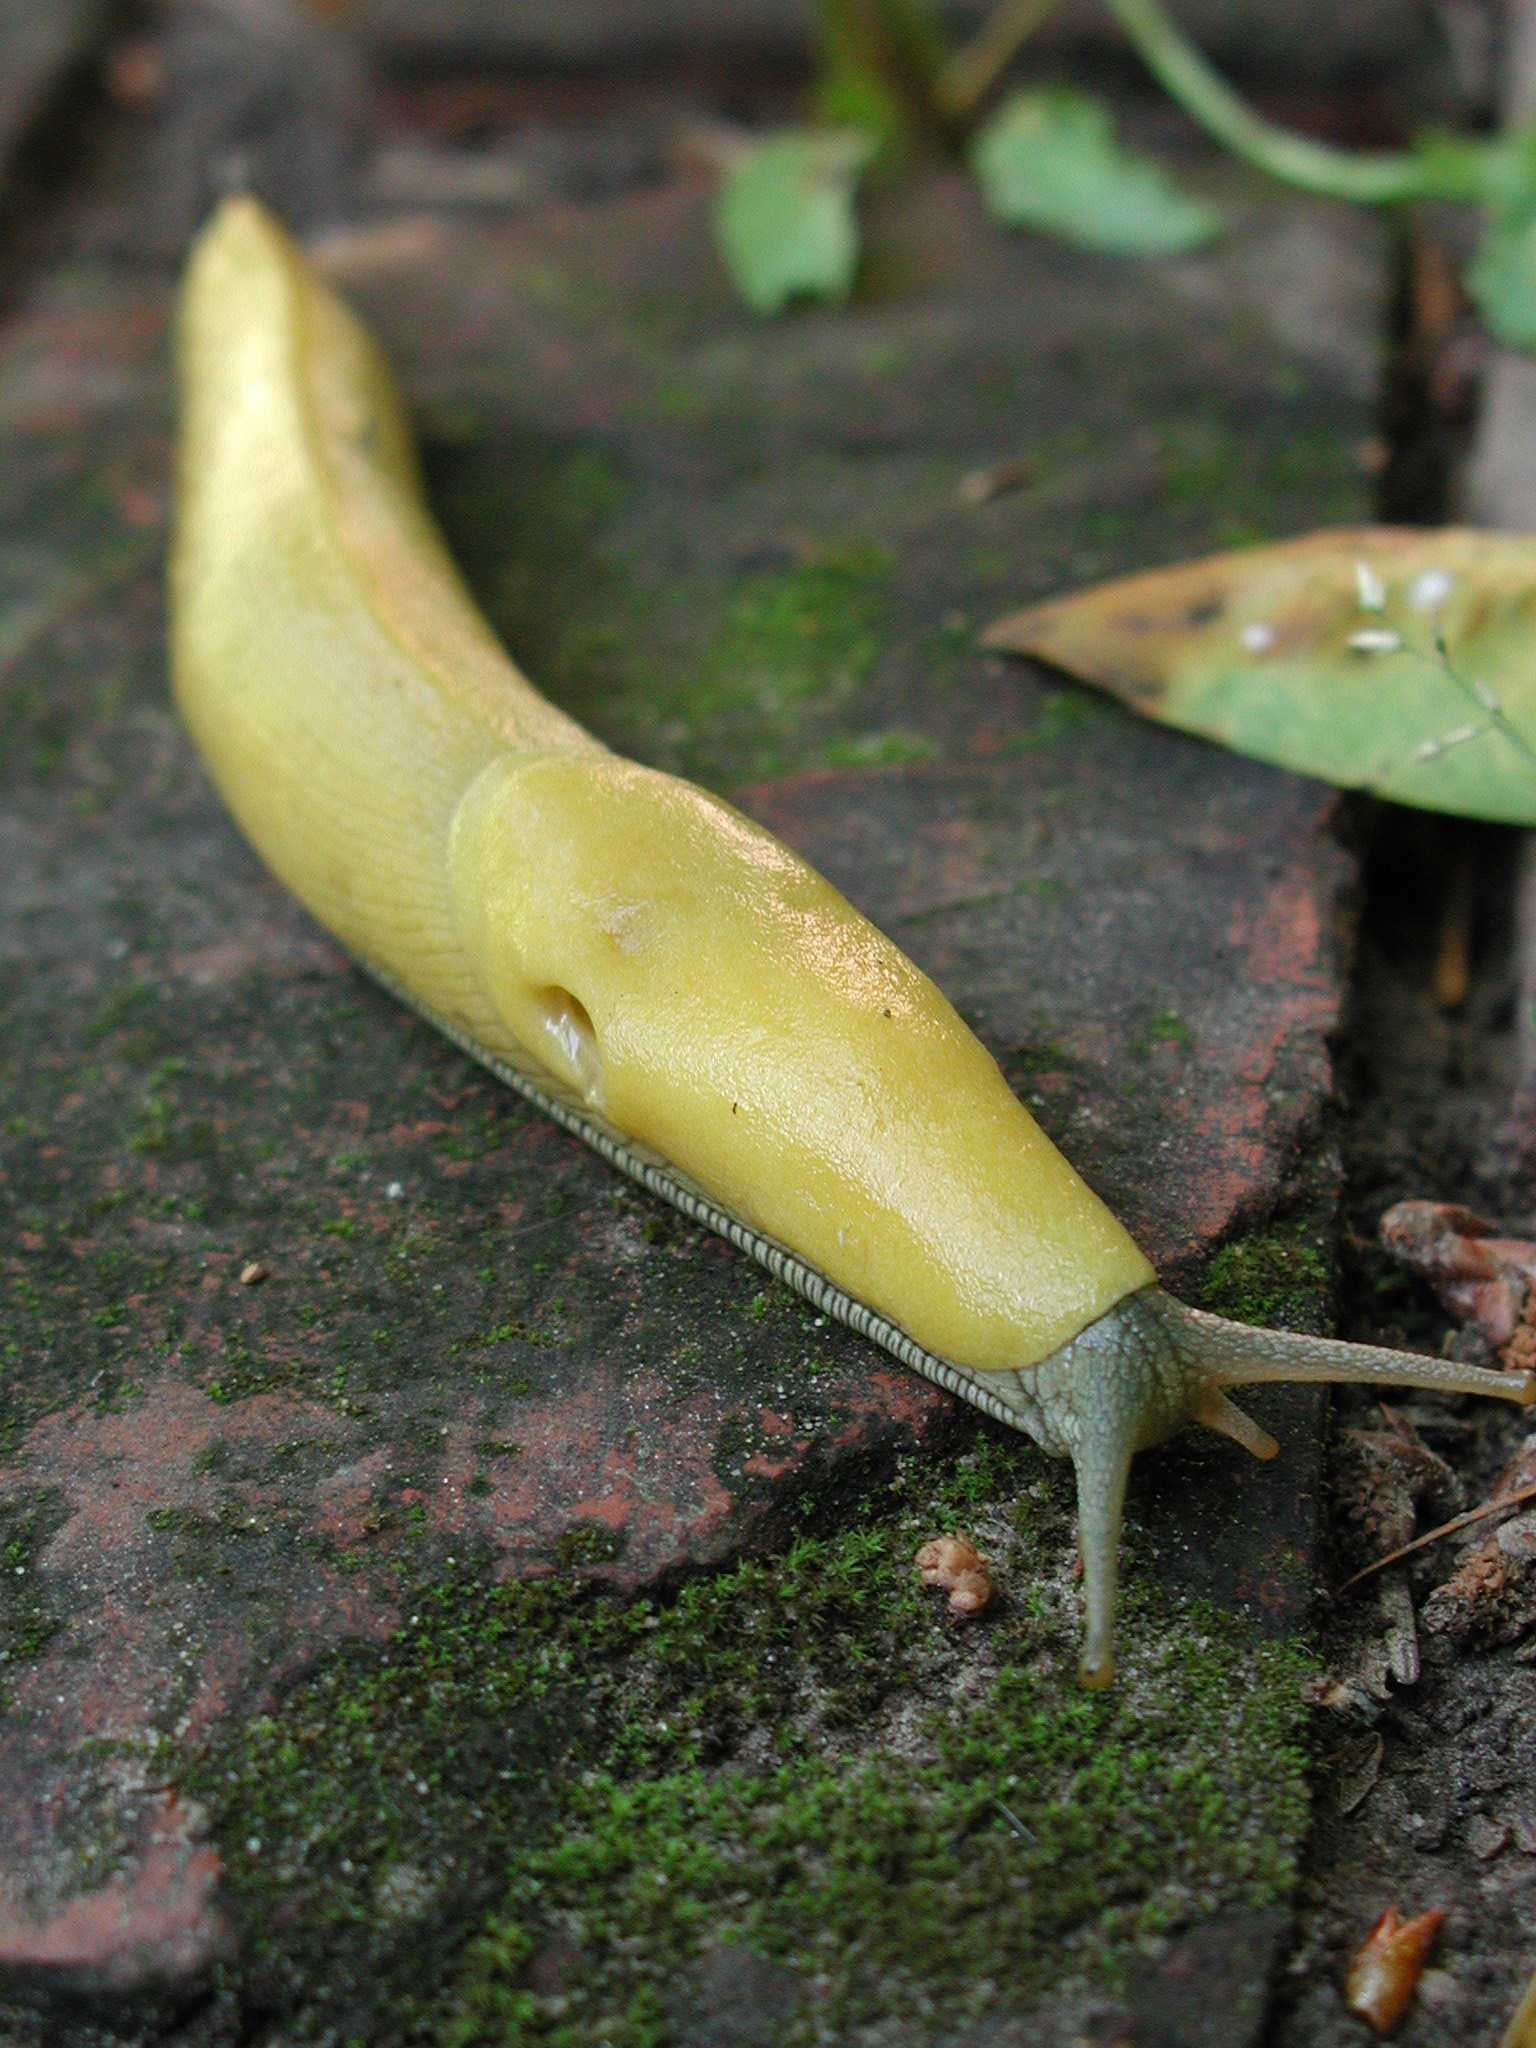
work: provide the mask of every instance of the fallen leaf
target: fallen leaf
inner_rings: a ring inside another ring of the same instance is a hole
[[[1035,461],[1027,456],[1017,456],[971,470],[962,478],[958,487],[958,496],[963,503],[976,506],[986,504],[1033,481],[1036,471]]]
[[[1500,154],[1504,163],[1503,191],[1489,194],[1492,202],[1483,241],[1466,275],[1466,286],[1491,334],[1511,347],[1536,350],[1536,126],[1505,142]]]
[[[1399,1264],[1434,1286],[1448,1312],[1464,1323],[1472,1322],[1495,1350],[1505,1354],[1536,1303],[1536,1242],[1497,1235],[1494,1226],[1461,1205],[1414,1200],[1396,1204],[1380,1218],[1379,1241]],[[1505,1363],[1525,1367],[1526,1359],[1505,1357]]]
[[[858,262],[859,236],[854,201],[858,178],[875,153],[874,141],[853,129],[786,131],[771,138],[727,168],[714,212],[717,244],[734,284],[752,310],[764,316],[776,314],[798,297],[838,302],[850,293]]]
[[[995,1597],[996,1590],[985,1561],[965,1537],[948,1536],[931,1540],[920,1547],[915,1561],[922,1583],[948,1592],[950,1611],[957,1616],[968,1618],[983,1611]]]
[[[325,277],[341,285],[364,283],[377,276],[430,264],[442,258],[450,244],[442,222],[431,215],[391,216],[356,227],[333,227],[316,233],[307,241],[308,255]]]
[[[1278,765],[1415,806],[1523,825],[1536,824],[1536,665],[1528,658],[1536,603],[1536,538],[1458,528],[1436,530],[1339,529],[1127,578],[1011,615],[983,634],[984,647],[1045,660],[1120,696],[1145,715]]]
[[[1350,2010],[1369,2022],[1381,2037],[1391,2033],[1406,2014],[1432,1944],[1446,1913],[1435,1908],[1406,1922],[1400,1920],[1395,1906],[1389,1906],[1353,1959],[1346,1979],[1345,1998]]]
[[[1451,1599],[1463,1573],[1470,1575],[1463,1590],[1475,1609],[1489,1597],[1504,1590],[1511,1581],[1510,1560],[1520,1576],[1536,1552],[1536,1516],[1531,1517],[1530,1537],[1522,1527],[1506,1539],[1502,1531],[1469,1559],[1456,1577],[1437,1587],[1425,1608],[1425,1628],[1457,1638],[1467,1630],[1450,1619],[1450,1608],[1433,1608],[1438,1599]],[[1501,1493],[1432,1530],[1375,1559],[1336,1588],[1341,1593],[1417,1552],[1496,1516],[1504,1516],[1536,1496],[1536,1485],[1523,1485],[1514,1493]],[[1504,1470],[1517,1470],[1521,1458]],[[1536,1607],[1527,1619],[1536,1621]],[[1528,1447],[1536,1438],[1526,1438]],[[1432,1609],[1438,1617],[1432,1622]]]
[[[1334,1775],[1335,1802],[1341,1814],[1348,1815],[1361,1805],[1377,1782],[1384,1751],[1384,1742],[1380,1734],[1372,1732],[1347,1745],[1330,1759]]]
[[[1536,1515],[1513,1513],[1536,1495],[1536,1435],[1531,1435],[1500,1474],[1482,1511],[1484,1519],[1501,1513],[1512,1517],[1463,1558],[1456,1571],[1425,1600],[1421,1618],[1425,1632],[1479,1649],[1516,1640],[1536,1621]]]
[[[1093,249],[1120,254],[1173,254],[1210,242],[1220,230],[1220,219],[1210,207],[1182,194],[1159,166],[1120,148],[1109,114],[1099,103],[1072,90],[1058,87],[1013,94],[977,134],[968,153],[990,214],[1007,225],[1033,227]]]
[[[1427,1506],[1432,1514],[1458,1513],[1466,1504],[1461,1482],[1446,1461],[1424,1443],[1412,1426],[1394,1409],[1383,1403],[1384,1429],[1341,1431],[1336,1453],[1333,1498],[1336,1514],[1349,1528],[1353,1547],[1361,1555],[1379,1555],[1383,1550],[1407,1543],[1414,1535],[1419,1507]]]

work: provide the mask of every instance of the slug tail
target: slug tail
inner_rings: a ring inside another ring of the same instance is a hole
[[[1494,1396],[1526,1407],[1536,1401],[1536,1375],[1527,1372],[1491,1370],[1450,1360],[1285,1331],[1256,1328],[1193,1309],[1159,1292],[1155,1305],[1179,1351],[1216,1387],[1281,1382],[1374,1383],[1449,1393]],[[1236,1429],[1216,1420],[1212,1425],[1246,1442]],[[1209,1414],[1196,1411],[1198,1420],[1211,1422]]]

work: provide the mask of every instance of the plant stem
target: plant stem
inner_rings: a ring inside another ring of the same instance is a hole
[[[936,97],[943,112],[956,122],[969,122],[993,88],[1008,64],[1054,9],[1059,0],[1004,0],[970,41],[947,62],[936,84]]]
[[[936,106],[939,84],[947,60],[947,41],[933,0],[883,0],[883,11],[891,43],[912,85],[931,107]]]
[[[1398,203],[1428,195],[1435,182],[1420,158],[1408,153],[1359,154],[1334,148],[1293,133],[1262,118],[1221,78],[1165,12],[1160,0],[1106,0],[1111,11],[1158,81],[1201,125],[1239,157],[1285,183],[1316,194],[1363,203]]]
[[[888,108],[895,134],[883,138],[903,149],[921,136],[932,140],[939,124],[937,87],[945,56],[942,32],[930,0],[819,0],[822,88],[855,81]]]

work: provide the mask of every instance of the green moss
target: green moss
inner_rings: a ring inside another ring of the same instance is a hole
[[[245,1979],[283,2011],[285,2035],[399,2041],[644,2048],[673,2039],[672,2004],[703,1946],[733,1940],[781,1960],[810,1988],[785,2041],[844,2038],[877,2015],[908,2014],[915,2041],[988,2003],[1019,2011],[1061,1977],[1121,1982],[1147,1936],[1216,1907],[1283,1900],[1306,1816],[1298,1650],[1263,1641],[1246,1622],[1175,1603],[1130,1559],[1120,1688],[1085,1697],[1071,1680],[1079,1601],[1072,1577],[1071,1479],[1017,1440],[984,1433],[963,1453],[913,1461],[834,1529],[689,1583],[670,1602],[623,1601],[568,1577],[508,1585],[460,1562],[402,1599],[403,1626],[382,1651],[354,1647],[321,1662],[256,1722],[228,1726],[183,1781],[211,1806],[228,1867]],[[961,1630],[914,1578],[912,1556],[923,1537],[981,1521],[984,1546],[1007,1561],[997,1620]]]
[[[1276,1840],[1293,1840],[1305,1808],[1300,1794],[1233,1834],[1231,1769],[1213,1755],[1234,1697],[1296,1672],[1283,1652],[1261,1651],[1257,1674],[1231,1643],[1194,1653],[1187,1640],[1162,1663],[1159,1703],[1064,1699],[1059,1681],[1035,1671],[1005,1673],[961,1714],[936,1712],[926,1729],[936,1760],[798,1758],[769,1769],[678,1769],[634,1782],[601,1772],[578,1788],[559,1833],[520,1865],[505,1906],[470,1952],[450,2042],[648,2043],[662,2038],[667,1988],[706,1942],[740,1942],[821,1980],[816,2014],[781,2038],[811,2040],[900,2006],[964,2014],[980,1985],[1006,1978],[1011,2002],[1056,1980],[1065,1962],[1088,1974],[1114,1974],[1115,1950],[1186,1915],[1169,1893],[1181,1875],[1254,1904],[1273,1903],[1288,1889],[1291,1862]],[[526,1958],[576,1915],[584,1931],[581,1987],[544,2003],[527,1993]],[[1284,1713],[1269,1728],[1244,1727],[1257,1761],[1270,1734],[1293,1773],[1300,1763]]]
[[[1334,1270],[1311,1225],[1293,1222],[1258,1232],[1227,1245],[1216,1255],[1206,1273],[1200,1292],[1200,1306],[1242,1322],[1278,1328],[1320,1333],[1329,1327]]]
[[[556,1561],[563,1569],[570,1570],[613,1561],[622,1555],[625,1545],[621,1535],[605,1525],[594,1523],[581,1523],[573,1526],[558,1537],[552,1547]]]
[[[726,573],[708,559],[659,561],[649,505],[637,504],[631,482],[601,456],[521,437],[428,450],[434,502],[476,593],[511,650],[542,689],[619,750],[720,787],[810,764],[861,765],[923,758],[932,749],[923,735],[880,722],[873,730],[848,732],[850,708],[874,668],[886,630],[894,563],[887,549],[856,538],[763,549],[759,563],[738,562]]]
[[[626,751],[717,785],[772,775],[822,759],[841,766],[920,758],[929,750],[920,735],[888,730],[853,737],[817,723],[847,712],[877,661],[887,611],[892,562],[884,550],[857,542],[814,550],[796,564],[741,573],[721,586],[709,578],[675,579],[665,594],[631,585],[616,592],[616,630],[599,642],[588,624],[563,637],[553,681],[569,706]],[[633,615],[638,605],[665,607],[644,622]]]
[[[832,740],[821,752],[825,766],[836,768],[892,766],[931,759],[935,751],[933,743],[923,735],[888,729]]]
[[[66,1503],[55,1493],[35,1490],[0,1503],[0,1708],[6,1702],[8,1673],[38,1660],[57,1631],[60,1623],[41,1590],[35,1567],[38,1555],[67,1516]]]
[[[0,733],[4,738],[6,755],[24,764],[33,779],[43,783],[56,775],[66,762],[75,731],[75,721],[68,709],[50,700],[43,691],[25,683],[13,684],[0,699]]]

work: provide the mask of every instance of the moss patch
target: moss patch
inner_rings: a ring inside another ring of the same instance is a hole
[[[40,1591],[35,1560],[66,1517],[64,1504],[46,1491],[34,1491],[0,1503],[0,1709],[7,1697],[6,1679],[15,1671],[37,1661],[60,1626],[60,1620]]]
[[[1250,1235],[1225,1246],[1211,1262],[1200,1290],[1200,1306],[1244,1323],[1315,1333],[1330,1329],[1334,1267],[1314,1227],[1306,1223],[1286,1223]]]
[[[888,549],[855,537],[762,547],[724,565],[702,554],[682,563],[657,530],[657,508],[606,459],[594,453],[506,435],[429,451],[435,501],[477,594],[509,647],[542,689],[619,750],[720,787],[810,765],[865,765],[924,757],[932,748],[921,734],[890,726],[848,731],[849,709],[873,671],[887,626],[893,563]]]
[[[1299,1651],[1150,1589],[1132,1554],[1119,1689],[1091,1699],[1071,1683],[1077,1616],[1070,1478],[1018,1441],[983,1432],[959,1459],[915,1459],[841,1527],[687,1585],[673,1601],[623,1603],[565,1579],[498,1586],[460,1563],[406,1597],[405,1624],[385,1649],[337,1654],[296,1684],[261,1719],[227,1729],[184,1782],[213,1806],[243,1943],[241,1997],[283,2011],[285,2037],[451,2042],[659,2045],[675,2037],[678,1990],[707,1946],[732,1941],[774,1958],[807,1987],[785,2042],[839,2036],[877,2015],[902,2018],[910,2041],[937,2038],[926,2015],[1019,2009],[1060,1980],[1123,1981],[1143,1940],[1224,1905],[1268,1905],[1286,1896],[1306,1813]],[[960,1525],[977,1531],[1006,1588],[996,1621],[958,1629],[912,1576],[913,1550],[926,1534]]]

